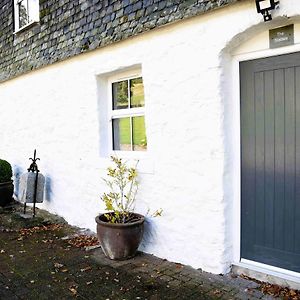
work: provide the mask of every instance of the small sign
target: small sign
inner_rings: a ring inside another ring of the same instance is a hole
[[[278,28],[270,30],[269,33],[269,38],[270,48],[276,48],[291,45],[295,44],[294,43],[294,25],[289,25],[287,26]]]
[[[34,203],[34,198],[36,195],[36,203],[42,203],[43,201],[44,195],[45,177],[40,173],[29,172],[23,174],[20,179],[19,193],[19,197],[21,201],[21,202],[28,203]],[[36,190],[35,191],[36,177],[38,174],[38,178]]]

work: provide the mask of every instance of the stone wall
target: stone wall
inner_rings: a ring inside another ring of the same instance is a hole
[[[91,50],[122,40],[178,20],[183,19],[238,1],[239,0],[189,0],[185,1],[157,0],[74,0],[40,0],[40,23],[14,35],[13,9],[12,0],[2,0],[0,6],[0,82],[32,70],[73,56]]]

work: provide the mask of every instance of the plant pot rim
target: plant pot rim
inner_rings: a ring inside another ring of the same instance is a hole
[[[12,184],[13,182],[13,180],[9,180],[11,181],[1,182],[0,181],[0,186],[3,185]]]
[[[108,227],[116,228],[129,227],[136,226],[144,223],[145,218],[143,215],[136,213],[131,213],[134,215],[139,217],[141,219],[136,221],[128,223],[111,223],[100,220],[100,217],[106,214],[111,214],[111,212],[107,213],[103,213],[97,216],[96,216],[95,220],[97,224]]]

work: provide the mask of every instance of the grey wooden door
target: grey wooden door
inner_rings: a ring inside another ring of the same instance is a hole
[[[241,257],[250,260],[294,271],[300,272],[300,53],[291,54],[249,61],[240,63],[241,111],[241,196],[242,200],[241,211]]]

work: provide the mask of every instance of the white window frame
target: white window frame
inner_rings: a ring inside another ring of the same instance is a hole
[[[117,156],[138,157],[142,157],[147,153],[148,149],[148,145],[146,151],[135,151],[132,149],[131,151],[119,150],[113,150],[113,129],[112,127],[113,123],[113,119],[129,117],[133,117],[144,116],[145,118],[145,104],[143,107],[139,107],[113,110],[113,99],[112,84],[114,83],[137,78],[143,77],[140,71],[131,71],[125,72],[108,78],[108,118],[109,122],[108,127],[108,132],[110,152],[119,155]],[[130,86],[128,86],[128,94],[130,90]],[[132,139],[131,141],[131,147],[133,146]],[[147,136],[147,131],[145,135]],[[148,130],[145,128],[146,131]],[[143,82],[144,84],[144,79]]]
[[[14,0],[14,15],[15,33],[19,32],[35,23],[39,22],[39,0]],[[29,22],[25,25],[21,27],[20,28],[19,15],[19,3],[23,1],[28,3],[27,4],[29,3],[29,1],[32,6],[33,7],[29,6],[30,10],[28,11],[29,17]]]

